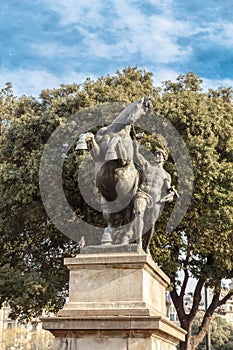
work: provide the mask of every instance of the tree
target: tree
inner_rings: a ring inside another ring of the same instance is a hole
[[[164,116],[173,124],[186,143],[192,162],[194,173],[194,186],[192,200],[187,212],[181,223],[172,232],[166,232],[166,224],[173,208],[172,204],[167,207],[156,227],[152,249],[153,258],[169,276],[171,280],[171,295],[182,327],[187,330],[186,342],[181,345],[181,349],[194,350],[203,339],[215,309],[226,301],[233,293],[228,293],[221,299],[221,279],[233,277],[232,260],[232,162],[233,154],[232,139],[233,129],[232,120],[233,108],[230,88],[221,88],[217,90],[202,91],[200,78],[191,73],[179,76],[176,82],[167,81],[162,88],[154,88],[151,74],[134,67],[128,67],[114,76],[101,77],[95,81],[88,79],[81,85],[63,85],[58,89],[41,91],[39,102],[31,97],[14,98],[9,85],[6,89],[11,101],[6,104],[6,94],[2,95],[0,102],[6,112],[4,119],[4,129],[1,135],[0,163],[1,167],[0,193],[1,197],[0,207],[1,211],[0,228],[2,233],[0,242],[2,251],[0,289],[1,301],[7,299],[10,303],[14,314],[25,318],[38,315],[43,307],[49,310],[58,310],[64,302],[66,295],[68,275],[62,264],[63,256],[74,256],[76,252],[76,243],[71,241],[59,232],[48,218],[41,201],[38,183],[38,171],[42,152],[49,137],[59,124],[61,127],[71,114],[77,113],[77,118],[86,113],[84,108],[95,109],[100,114],[103,107],[109,114],[117,112],[111,108],[113,102],[117,102],[119,108],[150,93],[155,111]],[[102,215],[87,205],[80,194],[77,178],[77,170],[83,159],[83,155],[74,151],[72,146],[66,157],[63,172],[63,184],[67,199],[75,212],[87,222],[103,225]],[[201,290],[205,283],[214,290],[214,298],[203,318],[198,334],[192,336],[191,331],[201,297]],[[197,279],[192,308],[189,314],[185,312],[183,302],[188,281],[191,276]],[[170,146],[159,136],[146,131],[143,143],[152,151],[159,145]],[[176,167],[170,156],[167,166],[173,173],[173,181],[178,187]],[[184,274],[183,282],[179,280],[178,274],[182,270]]]
[[[46,331],[44,331],[36,330],[32,335],[31,339],[29,343],[30,344],[29,346],[30,350],[45,350],[43,349],[51,350],[53,349],[54,337],[50,332]]]
[[[233,150],[232,146],[233,122],[232,89],[228,88],[221,88],[215,91],[211,90],[207,93],[203,92],[200,85],[200,79],[192,73],[179,76],[176,83],[165,82],[163,93],[157,110],[168,118],[183,137],[191,157],[194,173],[194,186],[191,204],[182,222],[171,235],[163,231],[157,231],[154,242],[154,259],[159,262],[166,273],[170,276],[173,288],[171,294],[182,327],[188,332],[185,343],[181,344],[181,349],[195,350],[204,337],[209,326],[213,314],[217,307],[223,304],[233,295],[233,291],[229,291],[225,296],[221,298],[221,279],[233,277],[232,262],[232,250],[233,246],[232,235],[232,190]],[[191,328],[198,310],[198,306],[200,302],[202,289],[205,284],[214,290],[213,299],[203,317],[202,323],[196,336],[191,334]],[[183,301],[190,276],[195,277],[197,281],[194,293],[192,308],[189,313],[185,312]],[[179,281],[177,277],[178,271],[183,271],[184,275],[183,281]]]
[[[2,337],[3,343],[2,341],[3,349],[3,350],[14,349],[18,349],[23,347],[23,349],[29,349],[28,345],[27,347],[28,341],[28,332],[26,329],[18,327],[12,327],[14,328],[4,329],[3,332]]]
[[[1,344],[4,350],[7,349],[13,348],[14,347],[15,337],[15,330],[13,329],[4,329],[3,331]]]
[[[233,328],[231,324],[227,323],[225,319],[215,314],[212,319],[210,326],[211,341],[211,345],[214,350],[223,350],[232,349],[228,346],[231,344],[232,346],[233,338]],[[192,330],[194,334],[197,333],[203,317],[199,312],[194,322]],[[204,350],[206,349],[205,345],[205,341],[197,347],[197,350]]]
[[[233,341],[232,340],[228,342],[229,343],[224,344],[221,350],[231,350],[233,347]]]

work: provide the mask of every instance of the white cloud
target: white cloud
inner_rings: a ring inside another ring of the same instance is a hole
[[[52,58],[58,56],[65,55],[70,51],[70,47],[52,42],[48,42],[46,43],[32,43],[30,46],[33,52],[40,56],[43,56],[48,58]]]
[[[87,77],[93,79],[97,78],[87,72],[78,73],[73,71],[70,71],[66,73],[64,72],[63,76],[59,76],[55,75],[50,72],[43,70],[38,70],[20,69],[15,71],[9,70],[5,70],[1,72],[0,82],[0,86],[4,87],[7,82],[11,82],[13,84],[13,88],[15,95],[19,96],[23,94],[38,97],[42,89],[49,89],[58,88],[62,84],[70,84],[75,83],[82,84]]]
[[[222,21],[218,21],[215,23],[211,23],[208,27],[208,39],[215,43],[216,44],[227,47],[228,48],[233,48],[233,38],[232,34],[233,30],[233,24],[231,23],[227,23]]]
[[[153,62],[164,62],[162,63],[174,62],[181,59],[184,60],[191,54],[191,47],[183,47],[177,43],[177,39],[181,36],[187,36],[187,34],[192,32],[191,28],[186,22],[178,21],[170,16],[169,18],[164,16],[163,14],[147,16],[137,9],[132,7],[128,1],[124,0],[113,0],[118,18],[121,22],[121,27],[125,27],[127,29],[123,35],[124,40],[126,37],[131,44],[131,47],[141,53],[142,57]]]
[[[225,23],[222,27],[221,39],[222,43],[226,45],[228,47],[233,47],[233,35],[232,37],[233,29],[233,24],[231,23]]]
[[[181,73],[177,71],[172,69],[167,69],[163,67],[157,67],[157,69],[152,68],[148,68],[147,71],[149,71],[153,72],[153,78],[155,86],[161,86],[161,83],[167,80],[176,81],[176,79],[179,75]]]
[[[136,2],[128,0],[112,0],[110,9],[108,3],[102,1],[86,0],[82,0],[78,3],[74,0],[60,0],[56,1],[48,0],[47,3],[51,9],[57,12],[60,16],[62,25],[72,25],[83,36],[82,45],[87,54],[97,57],[110,59],[116,57],[122,58],[122,60],[129,60],[135,54],[151,62],[160,62],[167,63],[185,60],[191,55],[192,51],[191,46],[183,46],[178,44],[177,41],[181,36],[186,36],[193,32],[189,24],[184,21],[177,21],[170,13],[168,18],[170,0],[166,2],[159,1],[155,1],[155,5],[159,6],[163,12],[159,15],[147,15],[143,12],[143,8],[138,8]],[[53,52],[52,48],[49,48],[48,52]]]
[[[88,0],[79,0],[77,3],[77,0],[40,0],[49,5],[52,10],[56,12],[60,15],[60,24],[64,26],[71,24],[75,24],[79,23],[80,25],[93,23],[92,25],[99,22],[103,20],[101,13],[100,15],[100,10],[102,7],[102,1]]]
[[[233,79],[226,79],[228,78],[222,79],[214,79],[202,78],[202,77],[200,78],[204,81],[203,82],[202,86],[205,91],[208,91],[208,89],[218,89],[220,87],[233,87]]]
[[[171,81],[175,82],[177,78],[182,72],[167,68],[166,67],[157,65],[156,67],[152,66],[143,67],[146,71],[154,73],[153,74],[153,78],[154,84],[156,87],[161,86],[163,81],[171,80]],[[233,87],[233,79],[211,79],[200,76],[203,82],[202,87],[207,93],[208,89],[217,89],[220,87]]]

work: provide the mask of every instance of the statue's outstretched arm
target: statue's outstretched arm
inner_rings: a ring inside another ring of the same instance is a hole
[[[135,140],[133,140],[134,152],[134,161],[143,168],[146,167],[144,166],[150,163],[142,156],[142,155],[139,151],[139,143]]]

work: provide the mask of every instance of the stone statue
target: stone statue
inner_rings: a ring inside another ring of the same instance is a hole
[[[134,234],[139,245],[149,254],[150,254],[149,248],[151,240],[153,236],[155,222],[156,222],[160,214],[162,208],[165,202],[169,202],[173,200],[174,196],[179,194],[171,184],[171,177],[169,173],[164,170],[163,165],[167,158],[167,153],[161,149],[156,149],[154,156],[154,163],[153,167],[139,152],[139,144],[135,139],[134,144],[134,153],[135,161],[139,166],[141,170],[141,178],[139,183],[138,190],[133,201],[135,217],[133,222],[134,230]],[[144,237],[144,241],[142,245],[142,235]]]
[[[146,96],[142,100],[134,102],[127,106],[111,124],[100,129],[95,135],[90,132],[80,135],[76,149],[89,149],[95,164],[95,182],[101,196],[101,206],[107,225],[104,231],[101,242],[103,244],[112,244],[114,228],[114,220],[115,214],[121,212],[123,216],[123,226],[128,224],[128,229],[124,232],[119,243],[123,244],[127,244],[132,240],[136,239],[139,245],[149,254],[149,246],[153,233],[154,225],[159,215],[164,202],[172,200],[176,192],[171,186],[171,180],[170,176],[163,168],[163,164],[167,157],[165,152],[160,150],[155,153],[155,165],[153,166],[140,154],[137,141],[132,139],[131,134],[133,124],[151,108],[151,104],[150,97]],[[142,235],[144,234],[144,243],[142,247]],[[149,227],[145,234],[144,230]]]
[[[140,117],[144,115],[151,106],[150,97],[146,96],[142,100],[134,102],[127,106],[111,124],[100,129],[96,135],[89,133],[80,135],[79,140],[75,149],[81,149],[88,148],[95,163],[95,183],[101,195],[101,207],[108,226],[107,227],[102,238],[102,244],[111,244],[112,240],[113,223],[115,213],[122,211],[124,218],[123,224],[129,223],[132,219],[132,201],[137,191],[138,187],[139,175],[133,161],[134,155],[134,151],[133,142],[130,134],[132,126]],[[126,234],[122,239],[122,244],[130,243]]]

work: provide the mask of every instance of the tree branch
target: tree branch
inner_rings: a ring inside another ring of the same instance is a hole
[[[218,306],[220,306],[226,303],[226,302],[229,298],[233,296],[233,291],[231,291],[225,295],[220,301],[219,299]]]
[[[176,311],[182,327],[185,329],[187,329],[187,317],[184,310],[183,302],[183,298],[180,297],[177,292],[175,284],[176,278],[174,274],[173,275],[171,278],[171,281],[173,285],[173,289],[170,293],[174,306],[175,304]]]
[[[187,268],[189,260],[188,256],[187,254],[186,258],[183,263],[184,278],[183,281],[181,288],[180,297],[183,299],[187,285],[189,277],[188,269]]]
[[[204,285],[205,281],[204,279],[200,278],[197,283],[196,286],[194,293],[193,300],[193,304],[191,310],[189,314],[189,318],[191,324],[194,319],[198,310],[201,299],[201,292]]]

